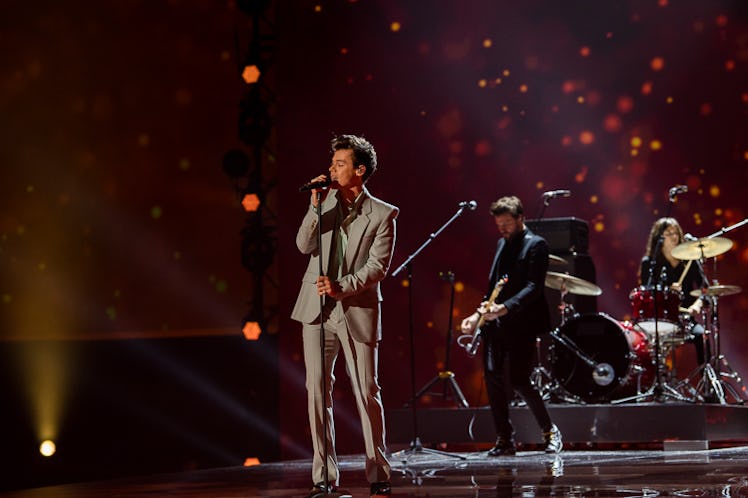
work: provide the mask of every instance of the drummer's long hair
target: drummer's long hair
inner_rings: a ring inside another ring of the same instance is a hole
[[[683,230],[676,219],[671,217],[664,217],[657,220],[653,225],[650,232],[645,250],[645,256],[649,257],[651,261],[653,254],[658,267],[664,264],[665,259],[660,250],[659,254],[654,255],[654,253],[659,239],[670,226],[676,229],[678,233],[678,244],[682,243],[684,238]],[[641,275],[638,275],[640,282],[641,280]]]

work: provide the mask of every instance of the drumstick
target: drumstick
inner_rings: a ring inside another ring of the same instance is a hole
[[[688,260],[688,261],[677,283],[679,286],[682,285],[683,280],[689,269],[691,265],[693,260]]]

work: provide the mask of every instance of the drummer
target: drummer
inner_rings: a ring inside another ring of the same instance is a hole
[[[701,299],[691,296],[690,291],[696,289],[701,289],[705,283],[702,267],[698,260],[686,261],[675,258],[672,254],[673,249],[678,245],[684,242],[683,230],[676,219],[671,217],[664,217],[657,220],[651,228],[646,247],[646,252],[641,262],[638,275],[639,284],[648,287],[657,285],[670,288],[681,293],[681,308],[688,317],[686,327],[693,337],[688,339],[694,345],[699,366],[705,361],[703,336],[704,328],[695,319],[701,312],[703,303]],[[659,238],[662,237],[661,250],[653,257],[658,245]]]

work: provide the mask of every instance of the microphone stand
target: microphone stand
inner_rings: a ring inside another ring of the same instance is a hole
[[[440,273],[440,278],[450,282],[451,290],[448,323],[446,339],[445,362],[444,370],[439,372],[423,387],[416,393],[415,398],[419,398],[428,392],[433,385],[440,381],[445,381],[444,389],[443,393],[433,393],[443,395],[446,400],[448,393],[448,388],[452,389],[455,399],[459,403],[458,407],[468,408],[469,405],[456,381],[454,372],[450,371],[450,354],[452,339],[452,330],[455,290],[455,274],[450,271],[445,273]]]
[[[324,445],[323,454],[324,490],[314,494],[311,498],[320,498],[324,497],[339,498],[351,498],[351,494],[342,490],[334,491],[330,490],[328,471],[328,431],[327,382],[325,348],[325,335],[323,315],[326,295],[322,294],[319,296],[320,314],[320,339],[319,343],[320,347],[321,382],[323,401],[323,430],[324,436],[323,441]],[[322,229],[322,191],[316,192],[317,208],[317,235],[319,271],[319,276],[324,276],[323,264]]]
[[[460,205],[456,213],[435,232],[430,234],[429,236],[418,249],[406,258],[406,259],[397,269],[392,272],[391,276],[395,277],[404,269],[408,269],[408,303],[410,354],[411,378],[411,398],[410,403],[412,419],[413,435],[413,439],[408,450],[403,450],[402,455],[404,454],[403,463],[407,463],[407,456],[411,454],[426,453],[437,454],[466,460],[465,456],[454,454],[447,452],[423,447],[419,435],[417,419],[417,400],[415,382],[415,361],[413,297],[413,281],[412,262],[441,232],[461,215],[467,205]]]

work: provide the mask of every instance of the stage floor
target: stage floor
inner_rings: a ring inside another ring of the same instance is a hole
[[[635,451],[627,450],[605,451],[565,451],[558,455],[549,455],[536,451],[523,451],[512,457],[488,458],[485,452],[454,453],[449,456],[418,453],[393,454],[393,497],[446,497],[457,498],[496,497],[605,496],[614,497],[653,496],[748,496],[748,446],[737,447],[697,451]],[[220,497],[304,497],[308,490],[309,484],[310,461],[288,461],[248,467],[236,467],[90,483],[73,484],[5,493],[2,497],[23,498],[85,498],[118,497],[124,498],[169,497],[213,498]],[[341,484],[356,497],[368,497],[368,486],[364,478],[364,459],[360,456],[341,456]]]

